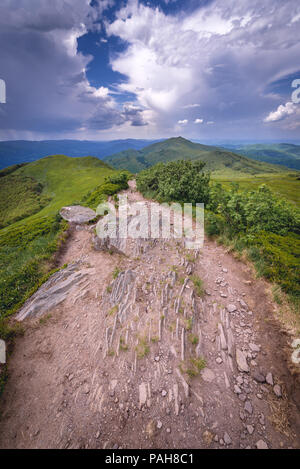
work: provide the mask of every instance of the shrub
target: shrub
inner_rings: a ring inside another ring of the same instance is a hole
[[[160,163],[149,169],[142,171],[137,178],[137,186],[138,190],[145,194],[150,191],[154,193],[157,199],[165,202],[176,201],[190,203],[207,203],[209,199],[209,185],[210,175],[202,171],[206,163],[199,161],[179,160],[164,164]]]

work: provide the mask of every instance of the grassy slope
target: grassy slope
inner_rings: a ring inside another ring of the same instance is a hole
[[[139,151],[131,150],[125,151],[111,156],[106,159],[107,162],[118,169],[123,168],[130,170],[132,172],[139,172],[144,169],[148,168],[159,162],[166,162],[178,159],[200,159],[206,162],[206,169],[212,170],[212,180],[220,182],[229,188],[230,182],[238,182],[242,188],[255,188],[264,183],[268,185],[275,193],[286,198],[299,206],[300,202],[299,188],[300,182],[299,178],[300,174],[281,166],[277,166],[249,159],[226,150],[216,147],[198,144],[193,143],[185,139],[179,137],[170,139],[150,145]]]
[[[5,185],[0,181],[0,198],[4,195],[5,189],[11,184],[12,189],[17,177],[24,181],[34,181],[34,184],[41,184],[43,188],[41,196],[49,201],[39,212],[27,217],[27,198],[32,196],[31,185],[26,194],[25,185],[21,183],[22,191],[22,197],[19,201],[18,211],[26,217],[0,230],[0,317],[9,313],[29,292],[49,269],[49,264],[48,260],[56,250],[66,225],[57,218],[57,213],[62,206],[79,201],[89,191],[103,182],[105,177],[113,174],[114,170],[96,158],[89,157],[81,158],[71,158],[61,155],[44,158],[21,167],[8,175]],[[15,209],[19,193],[11,190],[9,196],[6,195],[7,205]],[[7,206],[4,212],[7,213]]]
[[[300,169],[300,145],[297,145],[285,143],[279,144],[257,144],[237,145],[233,147],[233,151],[250,158],[252,158],[258,161],[262,161],[274,164],[284,165],[290,168],[295,169]]]
[[[118,169],[127,169],[133,172],[138,172],[149,167],[154,165],[159,162],[167,162],[182,159],[200,159],[206,163],[206,169],[230,175],[232,171],[237,171],[246,175],[264,173],[276,173],[287,170],[272,165],[252,160],[220,148],[193,143],[181,137],[169,139],[161,142],[150,145],[139,151],[129,150],[110,156],[106,160],[109,164]]]
[[[256,175],[252,176],[240,174],[233,172],[231,174],[213,173],[211,179],[216,182],[220,182],[225,187],[229,188],[232,181],[238,183],[241,189],[254,189],[263,184],[269,186],[272,191],[280,197],[283,197],[292,202],[297,206],[300,207],[300,174],[296,172],[285,172],[272,174],[269,173]]]

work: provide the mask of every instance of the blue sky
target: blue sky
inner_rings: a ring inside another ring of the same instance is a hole
[[[300,4],[297,0],[127,0],[0,0],[0,78],[6,80],[7,102],[0,105],[0,139],[31,139],[72,138],[101,140],[125,138],[161,138],[179,135],[200,140],[294,140],[300,138],[300,103],[292,102],[292,81],[300,77]]]

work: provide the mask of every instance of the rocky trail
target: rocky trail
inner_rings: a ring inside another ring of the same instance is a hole
[[[25,336],[18,339],[9,364],[10,377],[0,404],[0,448],[289,448],[300,448],[299,379],[290,372],[290,338],[275,321],[273,313],[275,307],[268,295],[265,282],[254,278],[249,267],[229,254],[224,247],[206,239],[202,250],[187,250],[180,240],[140,240],[128,245],[126,253],[99,250],[94,238],[94,225],[76,224],[60,261],[61,265],[68,264],[67,268],[53,275],[24,306],[17,317],[26,324]],[[127,194],[130,202],[144,200],[131,181]],[[197,281],[198,277],[203,280],[203,288]]]

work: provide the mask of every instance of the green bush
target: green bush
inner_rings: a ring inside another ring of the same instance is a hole
[[[228,228],[232,233],[247,232],[257,232],[264,231],[277,233],[283,236],[290,232],[300,233],[300,211],[288,202],[275,196],[266,185],[260,186],[257,190],[247,191],[239,191],[239,186],[235,183],[228,192],[222,188],[220,184],[216,184],[211,187],[208,209],[222,215]]]
[[[206,163],[199,161],[179,160],[170,162],[165,164],[161,163],[141,172],[137,177],[137,189],[144,194],[149,192],[153,193],[158,200],[166,202],[177,201],[183,203],[207,203],[209,199],[209,188],[210,174],[202,171]]]

